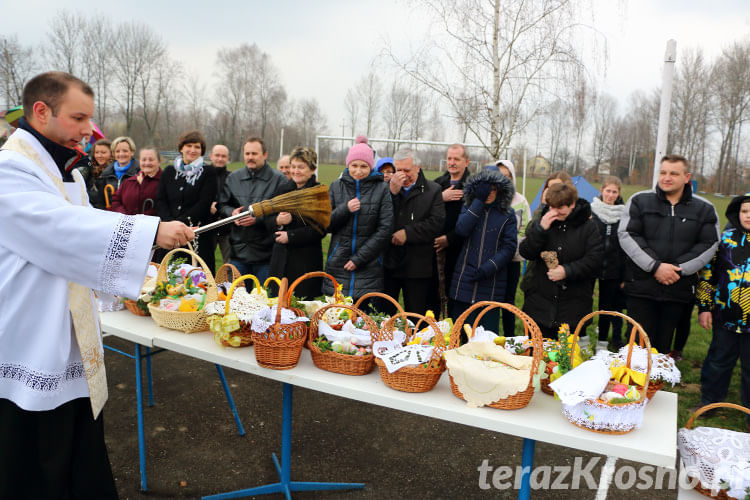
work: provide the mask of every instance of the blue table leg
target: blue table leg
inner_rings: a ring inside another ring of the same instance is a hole
[[[305,482],[290,481],[291,461],[291,439],[293,386],[284,382],[283,390],[282,431],[281,464],[274,453],[272,457],[273,461],[280,478],[280,482],[265,485],[247,489],[207,496],[203,497],[204,500],[220,500],[275,493],[284,493],[287,499],[291,499],[291,492],[298,491],[342,490],[353,489],[364,489],[364,483]]]
[[[239,416],[229,387],[224,374],[223,369],[219,364],[215,364],[216,368],[220,378],[222,385],[235,420],[238,431],[240,436],[245,436],[245,431]]]
[[[152,408],[154,404],[153,395],[152,372],[152,356],[150,347],[146,347],[146,355],[147,373],[148,395],[148,406]]]
[[[530,500],[530,478],[534,460],[535,446],[535,440],[524,438],[522,459],[521,486],[519,490],[518,497],[519,500]]]
[[[137,404],[137,426],[139,450],[139,458],[141,485],[141,491],[147,491],[146,461],[145,450],[145,443],[144,422],[142,396],[141,350],[142,345],[135,343],[135,357],[136,386]],[[150,355],[148,359],[150,360]]]

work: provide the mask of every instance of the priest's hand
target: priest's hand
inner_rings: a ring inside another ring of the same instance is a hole
[[[195,236],[192,229],[183,223],[178,221],[173,221],[165,222],[163,221],[159,223],[156,239],[156,244],[161,248],[169,250],[186,245],[188,242],[193,240]]]

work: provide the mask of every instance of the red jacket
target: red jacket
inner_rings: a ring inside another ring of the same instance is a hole
[[[154,177],[144,176],[141,184],[137,180],[137,175],[125,179],[113,196],[110,210],[128,215],[143,214],[156,216],[157,214],[155,203],[157,197],[159,180],[162,172],[160,168]]]

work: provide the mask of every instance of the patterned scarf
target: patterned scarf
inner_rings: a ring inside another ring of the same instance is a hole
[[[185,177],[186,182],[192,186],[194,186],[196,181],[201,175],[203,171],[203,157],[200,156],[190,164],[185,165],[181,156],[178,156],[175,160],[174,165],[176,172],[175,180],[182,176]]]

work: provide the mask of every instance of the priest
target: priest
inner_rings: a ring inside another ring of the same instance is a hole
[[[185,244],[194,237],[192,230],[180,222],[161,222],[157,217],[131,216],[94,209],[89,205],[85,183],[74,167],[80,157],[75,145],[92,133],[90,121],[94,112],[93,92],[89,85],[68,73],[47,72],[30,79],[23,90],[24,117],[0,151],[0,361],[0,498],[118,498],[104,442],[102,409],[108,397],[100,325],[92,290],[133,297],[139,294],[154,244],[169,249]]]

